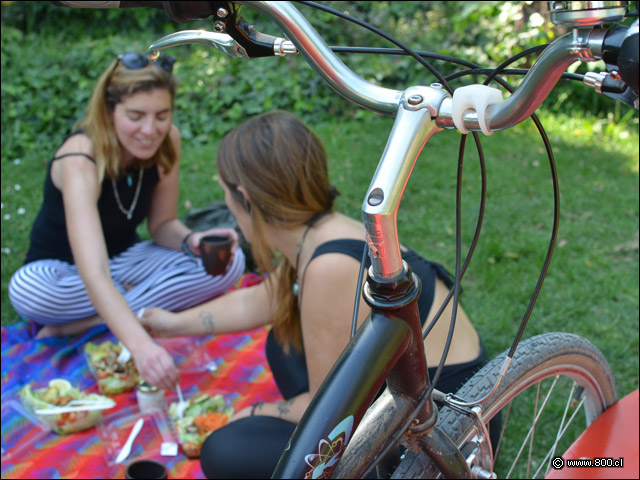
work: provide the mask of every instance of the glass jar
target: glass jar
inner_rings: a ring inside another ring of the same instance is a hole
[[[147,383],[144,379],[141,379],[138,384],[136,391],[136,395],[139,409],[141,413],[149,413],[155,411],[163,411],[166,407],[164,391]]]

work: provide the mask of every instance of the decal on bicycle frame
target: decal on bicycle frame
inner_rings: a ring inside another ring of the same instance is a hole
[[[339,423],[329,434],[327,439],[320,440],[318,447],[317,453],[311,454],[305,456],[305,462],[312,468],[305,474],[305,478],[310,479],[322,478],[326,468],[330,472],[341,457],[350,439],[353,427],[354,419],[352,414]]]

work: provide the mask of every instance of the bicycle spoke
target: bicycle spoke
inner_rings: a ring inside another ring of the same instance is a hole
[[[537,419],[535,419],[532,428],[532,434],[529,441],[529,453],[527,463],[527,473],[526,478],[530,478],[530,471],[531,463],[533,452],[533,445],[535,434],[535,427],[537,423]],[[536,392],[536,401],[534,407],[534,416],[537,411],[540,394],[541,382],[538,382]]]
[[[493,464],[495,465],[496,464],[504,436],[504,432],[505,432],[509,417],[513,401],[508,402],[508,408],[507,410],[506,417],[503,422],[500,435],[498,442],[498,444],[494,453]]]
[[[551,460],[554,456],[557,446],[564,433],[571,422],[572,416],[565,428],[565,421],[572,402],[573,397],[576,387],[575,381],[573,382],[563,413],[555,440],[544,458],[541,462],[536,472],[534,473],[533,478],[536,478],[538,474],[543,467],[546,463],[547,459],[549,459],[549,463],[546,471],[550,469]]]
[[[532,435],[536,425],[552,393],[559,378],[559,376],[555,376],[553,381],[539,411],[538,411],[528,432],[514,460],[510,469],[505,477],[505,478],[509,478],[515,466],[519,460],[522,453],[529,439]],[[538,388],[538,392],[541,385],[541,382],[537,382]],[[536,409],[538,399],[536,397]]]
[[[564,436],[564,435],[568,429],[572,424],[575,417],[582,409],[584,402],[585,401],[581,399],[577,406],[574,407],[575,409],[571,416],[564,427],[559,433],[555,441],[550,450],[545,457],[542,462],[543,465],[549,458],[549,466],[550,464],[550,460],[554,458],[554,454],[556,449],[559,442]],[[534,476],[535,477],[539,471],[541,467],[540,467]],[[547,467],[547,472],[549,469]]]

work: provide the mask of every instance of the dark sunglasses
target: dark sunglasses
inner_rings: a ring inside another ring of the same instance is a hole
[[[160,54],[155,60],[151,60],[147,54],[140,52],[132,52],[128,53],[120,54],[116,57],[127,69],[141,69],[145,67],[150,63],[155,63],[166,71],[168,72],[172,72],[175,62],[175,58],[165,54]]]

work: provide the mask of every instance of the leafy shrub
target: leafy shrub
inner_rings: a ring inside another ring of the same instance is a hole
[[[164,35],[179,30],[198,28],[211,29],[211,20],[179,24],[170,21],[162,11],[149,9],[101,10],[54,7],[48,2],[2,2],[2,158],[20,158],[26,150],[51,152],[82,114],[97,78],[118,52],[145,49],[150,43]],[[276,108],[294,111],[309,123],[316,123],[331,119],[361,117],[363,113],[330,90],[300,57],[253,59],[228,58],[202,45],[175,47],[170,53],[178,58],[175,71],[182,85],[176,101],[176,120],[186,140],[205,145],[212,138],[218,138],[248,116]],[[324,2],[393,34],[414,49],[458,56],[491,66],[532,45],[551,41],[558,33],[534,10],[546,2]],[[346,64],[362,77],[375,83],[401,90],[412,84],[429,84],[436,79],[411,57],[355,54],[341,57]],[[330,45],[394,47],[365,29],[353,26],[328,14],[300,4],[300,8]],[[611,109],[611,102],[596,95],[581,85],[562,89],[545,104],[597,113]],[[268,20],[247,9],[244,15],[260,30],[277,35],[279,30]],[[440,62],[433,62],[436,67],[449,74],[453,68]],[[520,65],[529,65],[534,59],[522,59]]]

